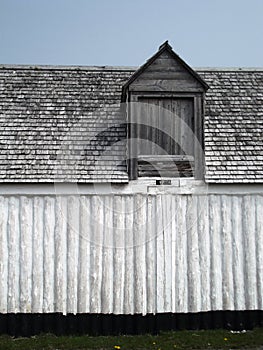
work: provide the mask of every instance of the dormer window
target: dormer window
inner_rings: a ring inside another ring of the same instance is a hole
[[[203,159],[203,101],[205,92],[209,86],[175,53],[166,41],[160,48],[158,52],[136,71],[123,88],[123,101],[128,102],[127,114],[129,128],[128,139],[129,173],[130,180],[140,177],[193,177],[197,179],[203,179],[204,174]]]

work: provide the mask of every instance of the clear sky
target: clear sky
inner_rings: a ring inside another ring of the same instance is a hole
[[[189,64],[194,67],[215,67],[224,66],[263,67],[263,0],[124,0],[0,0],[0,64],[37,64],[82,65],[107,65],[136,66],[140,65],[156,51],[161,43],[168,39],[174,50]]]

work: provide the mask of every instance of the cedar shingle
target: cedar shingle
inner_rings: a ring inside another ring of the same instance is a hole
[[[104,182],[128,182],[125,160],[126,152],[125,142],[126,132],[124,117],[120,111],[121,88],[134,72],[132,68],[89,67],[37,67],[1,66],[0,71],[0,139],[1,158],[0,167],[0,182],[50,182],[55,181]],[[206,170],[206,181],[211,183],[250,182],[263,182],[263,70],[251,70],[197,69],[198,73],[210,87],[206,95],[205,138]]]

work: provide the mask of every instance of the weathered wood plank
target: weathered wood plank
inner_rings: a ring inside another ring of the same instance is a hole
[[[159,176],[164,177],[168,176],[173,177],[193,177],[193,172],[194,166],[193,162],[185,161],[175,161],[171,160],[165,161],[161,161],[158,157],[158,160],[153,160],[150,162],[138,160],[138,177],[145,176]]]
[[[208,196],[200,196],[197,203],[198,209],[197,225],[198,231],[200,253],[200,265],[201,287],[201,307],[200,305],[201,310],[211,310],[210,288],[211,290],[210,269],[211,271],[210,251],[209,218],[209,213]]]
[[[210,210],[209,214],[210,228],[210,237],[211,271],[211,276],[210,274],[211,282],[211,306],[212,310],[221,309],[223,308],[222,287],[222,250],[221,227],[221,197],[216,195],[211,195],[209,199],[210,201]]]
[[[160,132],[161,130],[160,136],[161,140],[159,145],[160,145],[161,149],[163,152],[158,153],[160,154],[168,154],[173,153],[172,146],[173,140],[173,136],[171,133],[171,122],[172,124],[171,114],[168,108],[170,103],[170,100],[160,100],[159,103],[159,118]]]
[[[194,107],[194,126],[193,130],[194,134],[194,152],[196,167],[195,178],[200,180],[204,179],[204,127],[203,122],[204,124],[204,119],[203,102],[201,97],[197,97],[195,98]]]
[[[173,57],[168,53],[164,52],[158,57],[130,84],[129,89],[130,91],[134,91],[143,84],[145,88],[144,91],[148,91],[148,87],[153,85],[157,81],[161,82],[166,83],[171,80],[170,88],[173,84],[175,87],[180,80],[181,82],[181,89],[185,88],[189,89],[192,88],[199,91],[204,91],[204,88],[201,83],[180,61]],[[167,91],[169,91],[169,86],[167,86]]]
[[[232,212],[231,204],[231,197],[227,196],[222,196],[222,237],[224,244],[222,249],[223,271],[222,270],[223,276],[223,305],[224,309],[228,309],[230,310],[234,308],[234,292],[233,277],[232,268],[228,268],[234,264],[232,256],[232,245],[233,247],[232,238],[232,220],[231,216]]]
[[[172,308],[172,243],[171,245],[172,239],[172,233],[171,228],[172,230],[171,222],[174,214],[171,210],[171,195],[167,194],[165,197],[165,200],[163,204],[163,216],[164,238],[164,265],[165,265],[164,269],[165,273],[164,277],[165,279],[164,308],[164,312],[169,312]]]
[[[187,196],[187,224],[188,246],[188,255],[190,258],[188,262],[188,301],[189,305],[194,312],[200,311],[201,303],[201,297],[200,267],[200,251],[199,246],[197,226],[198,219],[198,215],[197,196]]]
[[[256,238],[255,236],[256,244],[256,253],[257,275],[257,281],[258,301],[258,309],[261,310],[263,309],[263,214],[262,216],[263,210],[263,197],[258,195],[256,197],[255,195],[256,213]]]
[[[104,205],[105,219],[104,226],[103,249],[103,263],[102,261],[103,274],[101,290],[102,296],[102,313],[113,313],[114,309],[113,307],[114,301],[114,297],[116,281],[114,274],[113,268],[109,268],[114,266],[114,237],[115,233],[114,224],[114,215],[113,196],[108,196],[104,198]]]
[[[136,119],[137,115],[137,110],[136,105],[138,104],[130,103],[128,107],[128,142],[127,146],[128,150],[128,164],[129,180],[133,180],[137,178],[137,156],[138,152],[137,147],[137,133],[138,133],[137,129],[136,124],[139,121]]]
[[[243,257],[244,253],[243,251],[244,247],[244,243],[242,231],[243,230],[242,217],[243,213],[242,204],[242,197],[234,196],[232,199],[232,209],[231,207],[232,215],[232,240],[233,260],[235,263],[233,266],[233,276],[235,276],[234,283],[234,299],[235,309],[240,309],[241,310],[245,308],[245,294],[244,265],[244,261]]]
[[[255,206],[254,197],[250,195],[244,196],[243,205],[243,212],[244,228],[243,233],[244,245],[246,248],[244,252],[244,268],[245,278],[247,282],[245,286],[245,295],[246,307],[249,309],[257,309],[258,307],[257,289],[256,266],[256,254],[255,229]]]
[[[121,313],[123,309],[124,299],[124,280],[125,258],[125,238],[124,234],[125,230],[125,208],[123,205],[123,200],[122,196],[114,196],[114,202],[113,206],[114,210],[113,216],[114,238],[114,254],[113,258],[114,268],[114,295],[113,302],[114,302],[113,309],[113,313],[117,314]]]
[[[188,296],[188,280],[187,276],[188,272],[187,261],[187,238],[186,217],[185,213],[187,212],[187,200],[186,196],[179,196],[178,199],[177,232],[176,260],[176,267],[177,271],[175,283],[176,287],[176,291],[175,295],[177,296],[176,303],[176,312],[187,312]]]
[[[135,307],[134,303],[135,297],[134,298],[135,292],[134,288],[135,282],[134,270],[135,268],[135,253],[134,246],[135,242],[134,233],[133,226],[134,228],[134,209],[135,211],[134,199],[135,199],[133,195],[127,195],[126,200],[125,229],[125,246],[126,250],[125,257],[125,278],[124,299],[125,301],[124,305],[124,309],[126,313],[135,313]]]
[[[176,306],[178,295],[178,293],[176,283],[177,267],[176,263],[177,257],[176,253],[177,245],[177,239],[178,235],[177,228],[178,222],[177,218],[178,212],[178,199],[176,196],[172,196],[171,201],[172,199],[171,208],[171,219],[170,217],[171,223],[171,275],[171,279],[172,299],[172,303],[171,308],[172,312],[176,313]]]
[[[262,253],[263,228],[262,221],[263,198],[261,194],[249,195],[220,194],[196,195],[163,193],[157,196],[145,193],[140,195],[128,194],[120,194],[114,203],[111,195],[62,196],[41,196],[0,197],[0,248],[2,253],[0,261],[3,275],[0,304],[3,312],[59,312],[68,313],[74,311],[86,313],[119,313],[123,314],[169,312],[194,312],[214,310],[229,310],[262,309],[262,286],[263,282]],[[74,217],[80,220],[77,227],[80,242],[73,242],[73,232],[69,232]],[[114,259],[114,251],[104,249],[112,243],[125,246]],[[73,276],[71,280],[72,302],[66,305],[68,276]],[[113,220],[112,210],[116,210],[121,216]],[[109,236],[106,232],[107,224],[112,228]],[[72,235],[69,242],[65,235]],[[24,267],[20,266],[23,258]],[[95,274],[96,281],[91,281]],[[28,302],[32,305],[27,309]],[[25,247],[30,247],[28,253]]]
[[[20,250],[21,255],[20,256],[20,312],[26,313],[32,311],[32,301],[31,297],[32,293],[32,234],[32,223],[33,217],[32,202],[30,198],[22,196],[21,198],[20,219],[21,220],[20,245],[21,245]]]
[[[173,67],[173,68],[178,70],[179,71],[185,71],[185,68],[181,65],[178,64],[174,59],[175,58],[170,57],[166,57],[162,56],[164,57],[158,57],[149,67],[148,66],[146,71],[151,67],[161,67],[159,68]],[[142,75],[144,73],[143,71]]]
[[[158,69],[151,68],[153,69],[149,70],[148,70],[142,73],[138,79],[133,84],[133,86],[137,86],[135,85],[141,83],[145,80],[173,80],[175,85],[177,80],[190,84],[194,86],[200,86],[196,84],[196,83],[195,79],[190,75],[183,71],[179,71],[175,69],[170,69],[168,70],[165,68],[162,69],[164,70]]]
[[[55,206],[54,208],[55,200],[53,197],[48,197],[46,196],[44,200],[44,230],[43,245],[44,249],[43,262],[44,269],[43,304],[43,312],[54,312],[54,273],[55,269],[54,262],[54,240],[55,218]]]
[[[8,298],[7,296],[8,304],[8,313],[14,313],[19,312],[20,306],[19,300],[20,292],[20,284],[19,280],[20,268],[20,203],[19,198],[14,197],[10,197],[9,202],[8,230],[8,240],[9,244],[8,257]]]
[[[91,239],[91,243],[90,247],[91,251],[90,253],[91,257],[90,289],[90,312],[101,312],[101,296],[102,274],[102,252],[104,219],[103,216],[103,203],[98,195],[92,197],[91,205],[92,209],[91,216],[92,228],[93,234]]]
[[[146,276],[147,282],[146,280],[147,290],[147,313],[156,313],[156,292],[155,294],[156,286],[156,253],[155,255],[156,249],[156,197],[149,195],[147,199],[147,207],[148,211],[147,215],[146,248],[146,255],[147,269]]]
[[[81,196],[80,201],[80,232],[79,253],[80,255],[79,260],[80,260],[78,285],[79,292],[78,311],[87,310],[87,312],[90,312],[90,305],[91,293],[90,289],[91,271],[91,243],[93,235],[93,222],[92,211],[91,196]]]
[[[172,92],[184,92],[191,93],[189,92],[196,93],[203,92],[203,88],[201,87],[197,84],[192,84],[192,83],[177,79],[176,81],[174,80],[151,79],[149,79],[141,80],[143,79],[136,81],[136,85],[134,82],[128,89],[132,92],[141,92],[139,91],[148,92],[161,92],[166,91],[171,93]]]
[[[173,93],[175,92],[160,92],[157,94],[154,92],[133,92],[131,96],[133,100],[133,102],[139,102],[143,100],[148,99],[151,101],[157,100],[157,96],[159,100],[159,101],[165,99],[173,99],[174,101],[182,99],[193,99],[196,97],[201,97],[202,99],[203,93],[203,92],[198,93],[184,92],[180,93],[180,92]]]
[[[32,272],[32,313],[39,313],[43,312],[43,304],[44,282],[44,252],[43,248],[44,230],[43,216],[44,212],[44,202],[43,197],[37,196],[33,198],[33,213],[34,217],[33,228],[33,243]]]
[[[68,218],[67,241],[67,307],[70,313],[77,313],[77,298],[76,298],[78,286],[79,250],[79,202],[78,197],[70,196],[68,202],[67,214]]]
[[[195,137],[193,133],[194,125],[193,126],[194,120],[194,113],[193,100],[191,99],[182,99],[180,103],[180,110],[179,114],[181,130],[181,136],[179,140],[182,152],[188,155],[194,155],[194,147]]]
[[[54,291],[55,295],[54,302],[54,307],[56,312],[61,312],[62,309],[63,314],[67,314],[67,221],[68,217],[67,212],[67,198],[62,196],[58,196],[56,201],[55,212],[55,257],[54,255],[55,263],[55,282]]]
[[[164,239],[164,226],[163,209],[163,205],[162,196],[158,195],[156,198],[156,214],[157,212],[156,219],[157,224],[156,241],[156,273],[157,271],[156,282],[157,287],[156,290],[156,307],[160,312],[164,312],[165,308],[165,298],[164,300],[165,290],[164,280],[165,272]]]
[[[138,146],[139,152],[144,154],[145,152],[146,154],[150,147],[151,150],[151,145],[150,143],[151,141],[149,133],[149,128],[151,116],[148,112],[148,104],[146,103],[140,103],[138,106],[140,116],[140,123],[137,124],[137,128]]]
[[[140,98],[139,108],[141,105],[140,117],[139,119],[141,124],[149,125],[142,130],[141,127],[137,126],[137,134],[139,138],[143,139],[143,148],[141,143],[138,148],[138,155],[143,154],[173,154],[171,155],[184,153],[194,155],[194,137],[193,133],[194,125],[193,99],[184,98],[160,99],[149,98],[145,99]],[[155,145],[154,152],[152,147],[144,142],[145,139],[149,139]],[[150,105],[148,109],[146,105]]]
[[[134,262],[134,283],[135,281],[134,288],[135,286],[134,298],[135,312],[137,313],[142,312],[140,313],[146,314],[147,310],[147,300],[146,277],[146,249],[145,245],[146,235],[146,223],[147,225],[146,216],[146,199],[143,195],[137,194],[135,195],[134,226]]]
[[[0,219],[0,255],[1,259],[0,262],[0,313],[7,313],[7,307],[8,285],[8,248],[9,250],[8,243],[7,231],[8,217],[8,198],[0,197],[0,214],[1,212]]]

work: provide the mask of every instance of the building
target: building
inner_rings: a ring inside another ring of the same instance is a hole
[[[263,319],[263,103],[263,69],[191,69],[166,42],[141,68],[101,67],[0,66],[0,145],[1,149],[0,176],[0,303],[1,333],[34,334],[43,331],[65,332],[122,333],[153,331],[161,329],[227,327],[241,329],[261,324]]]

